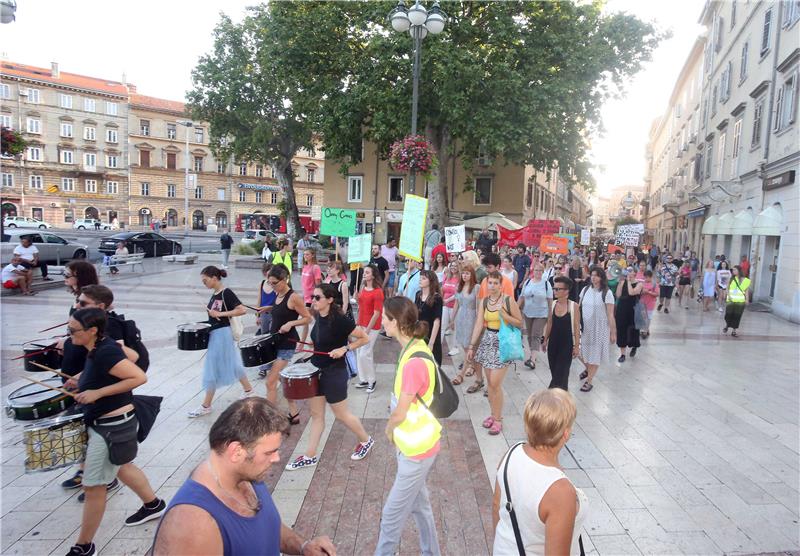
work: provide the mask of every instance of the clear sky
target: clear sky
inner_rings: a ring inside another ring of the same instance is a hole
[[[242,19],[246,6],[255,4],[257,0],[227,0],[223,3],[182,0],[140,0],[134,3],[93,0],[74,2],[59,0],[18,0],[17,22],[0,27],[0,50],[9,60],[48,68],[52,61],[59,62],[62,71],[120,80],[124,72],[129,82],[135,84],[139,93],[174,100],[182,100],[190,84],[190,71],[200,56],[212,47],[212,33],[221,9],[235,20]],[[607,103],[603,110],[605,135],[592,138],[592,157],[598,167],[596,174],[600,194],[617,186],[642,183],[644,172],[644,151],[651,121],[664,110],[676,78],[701,28],[696,23],[705,0],[609,0],[607,10],[624,11],[656,23],[660,28],[673,30],[673,38],[662,43],[651,62],[630,84],[625,98]]]

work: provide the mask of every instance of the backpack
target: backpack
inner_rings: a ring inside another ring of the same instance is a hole
[[[149,366],[149,354],[141,339],[141,333],[134,320],[126,320],[124,315],[108,312],[108,318],[113,318],[119,321],[122,325],[123,337],[122,339],[125,346],[135,351],[140,356],[136,364],[146,372]]]
[[[416,396],[419,402],[424,406],[437,418],[446,418],[453,414],[458,407],[459,403],[458,395],[450,381],[435,360],[427,353],[421,351],[413,353],[410,357],[418,357],[433,362],[436,368],[435,379],[436,383],[433,390],[433,398],[429,407],[418,394]]]

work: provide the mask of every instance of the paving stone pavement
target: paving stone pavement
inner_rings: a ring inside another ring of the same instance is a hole
[[[592,393],[578,392],[580,363],[573,364],[570,388],[578,402],[578,420],[560,462],[570,477],[589,496],[589,512],[583,533],[587,554],[731,554],[799,551],[800,462],[798,436],[798,327],[765,313],[745,312],[740,338],[723,337],[720,313],[702,313],[694,307],[655,316],[651,335],[634,359],[602,365]],[[213,259],[205,256],[200,265],[176,267],[159,261],[146,273],[102,278],[115,292],[117,310],[136,320],[151,354],[151,368],[141,392],[164,396],[162,411],[150,437],[141,446],[137,459],[161,497],[170,498],[206,452],[206,434],[215,416],[241,393],[237,384],[219,393],[212,416],[190,421],[185,413],[201,401],[200,375],[203,352],[179,352],[175,347],[176,324],[203,320],[208,293],[199,281],[199,270]],[[281,449],[281,463],[274,466],[267,481],[285,522],[305,533],[326,533],[336,540],[340,554],[369,554],[375,546],[382,502],[394,478],[394,456],[382,433],[398,347],[393,340],[377,340],[378,388],[372,396],[352,389],[349,405],[379,440],[369,458],[357,463],[348,459],[356,439],[328,413],[319,463],[316,468],[287,473],[282,466],[302,452],[308,432],[306,410]],[[521,414],[528,395],[550,382],[545,356],[539,353],[537,369],[513,368],[505,378],[505,431],[490,438],[480,424],[488,412],[488,402],[481,394],[463,395],[471,381],[458,388],[461,406],[445,425],[442,452],[429,481],[443,553],[486,555],[492,543],[491,498],[497,464],[509,446],[525,437]],[[63,491],[58,484],[72,472],[69,468],[29,475],[23,472],[22,424],[3,415],[0,478],[0,551],[4,554],[64,554],[76,536],[81,510],[76,491]],[[1,308],[2,397],[25,383],[18,378],[22,364],[10,360],[20,353],[20,343],[40,336],[35,331],[65,321],[71,296],[55,288],[31,298],[3,298]],[[143,554],[151,542],[156,524],[123,528],[123,519],[140,505],[128,488],[112,493],[97,541],[103,555]],[[256,303],[260,272],[233,268],[227,283],[247,304]],[[419,552],[412,524],[404,532],[401,555]],[[445,358],[444,369],[451,377],[464,357]],[[255,331],[254,317],[246,319],[246,334]],[[263,392],[263,380],[255,384]]]

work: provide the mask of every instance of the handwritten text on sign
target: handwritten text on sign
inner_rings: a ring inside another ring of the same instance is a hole
[[[372,236],[371,234],[364,234],[360,235],[356,235],[350,238],[348,248],[348,263],[362,263],[369,262],[371,254]]]
[[[445,227],[446,251],[449,253],[460,253],[465,251],[466,243],[466,236],[465,225],[459,226]]]
[[[404,256],[411,258],[417,261],[422,261],[422,254],[423,240],[428,207],[428,199],[411,194],[405,196],[403,216],[399,245],[399,253]]]
[[[628,225],[622,225],[617,228],[616,235],[616,242],[618,245],[633,246],[638,246],[641,234],[644,232],[644,228],[643,224],[632,224]]]
[[[354,210],[324,207],[321,212],[320,234],[324,235],[340,237],[350,237],[356,234],[356,211]]]

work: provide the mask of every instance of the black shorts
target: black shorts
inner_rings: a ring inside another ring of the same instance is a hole
[[[319,395],[325,397],[327,403],[332,404],[338,403],[347,399],[347,394],[349,375],[345,360],[341,359],[330,366],[321,369],[319,384]]]
[[[659,297],[661,299],[670,299],[672,296],[674,288],[674,286],[668,286],[662,285],[660,286]]]
[[[679,280],[679,285],[683,286],[690,285],[691,285],[691,281],[690,278],[682,277]]]

